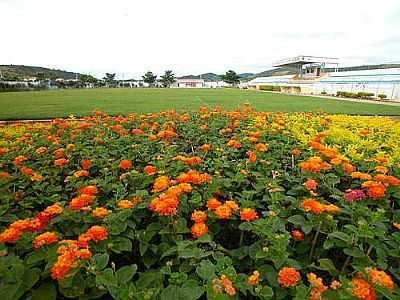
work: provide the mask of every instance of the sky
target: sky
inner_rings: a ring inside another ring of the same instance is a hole
[[[210,72],[221,74],[231,69],[239,73],[248,72],[255,73],[270,69],[274,60],[300,55],[338,57],[342,66],[379,63],[400,62],[400,0],[317,0],[281,0],[277,1],[255,0],[203,0],[199,1],[167,0],[0,0],[0,64],[7,64],[40,66],[89,74],[102,78],[105,72],[116,73],[119,79],[139,78],[148,70],[159,75],[170,68],[177,76]]]

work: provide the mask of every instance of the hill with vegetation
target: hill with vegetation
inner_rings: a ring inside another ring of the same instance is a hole
[[[61,70],[34,66],[16,65],[0,65],[1,74],[3,78],[16,79],[21,79],[29,77],[38,77],[54,79],[58,78],[69,79],[74,79],[81,76],[83,74],[78,73]]]

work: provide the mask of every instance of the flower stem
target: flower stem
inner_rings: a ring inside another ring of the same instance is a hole
[[[244,235],[244,231],[241,231],[241,233],[239,243],[239,247],[241,247],[243,242]]]
[[[322,223],[321,221],[319,224],[313,240],[312,243],[312,244],[310,252],[309,259],[311,260],[314,254],[314,252],[316,244],[320,231]]]

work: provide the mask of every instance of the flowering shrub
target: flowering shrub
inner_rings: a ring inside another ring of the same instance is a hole
[[[197,299],[225,300],[230,299],[400,299],[400,164],[400,155],[394,151],[400,148],[400,126],[389,119],[299,114],[259,113],[246,106],[235,111],[201,108],[199,112],[184,113],[170,112],[143,115],[137,114],[113,117],[97,111],[83,121],[55,119],[51,124],[18,128],[18,132],[0,131],[0,263],[0,293],[4,299]]]

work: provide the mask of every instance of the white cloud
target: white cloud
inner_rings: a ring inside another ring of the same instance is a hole
[[[398,39],[398,20],[400,16],[400,6],[397,0],[374,1],[370,0],[303,1],[221,0],[184,1],[180,0],[115,0],[111,1],[99,0],[0,0],[0,23],[1,27],[0,64],[20,64],[44,66],[94,74],[100,77],[106,72],[117,72],[119,77],[139,77],[148,69],[160,74],[166,69],[171,69],[178,75],[206,72],[223,72],[230,68],[240,72],[258,72],[269,68],[273,60],[301,54],[340,57],[345,64],[367,63],[373,61],[400,61],[398,43],[390,43],[391,38]]]

